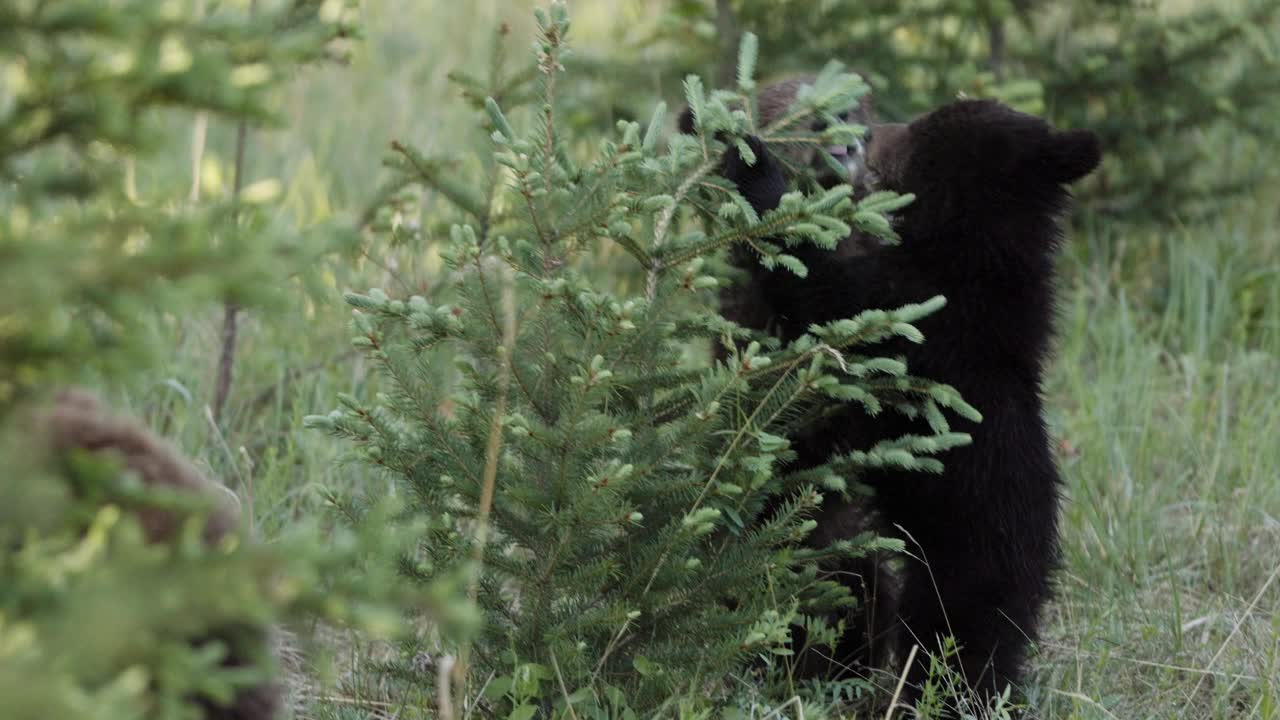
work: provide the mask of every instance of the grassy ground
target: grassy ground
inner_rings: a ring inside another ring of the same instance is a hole
[[[1063,529],[1065,554],[1059,601],[1052,607],[1038,665],[1037,702],[1047,717],[1189,718],[1276,717],[1280,710],[1280,558],[1273,549],[1280,545],[1280,413],[1275,404],[1280,357],[1277,271],[1280,254],[1274,235],[1276,204],[1260,200],[1246,203],[1230,219],[1138,240],[1144,271],[1117,271],[1120,258],[1077,252],[1067,271],[1060,350],[1049,385],[1049,402],[1060,437],[1067,488]],[[1087,249],[1119,244],[1101,229],[1081,228],[1073,241]]]
[[[1029,689],[1041,717],[1052,718],[1280,718],[1280,408],[1275,401],[1280,373],[1280,194],[1273,186],[1202,226],[1124,234],[1099,221],[1074,228],[1064,266],[1061,339],[1048,390],[1051,422],[1059,438],[1067,487],[1063,513],[1064,565]],[[297,517],[322,511],[321,489],[379,482],[338,461],[340,450],[326,436],[301,430],[301,416],[333,407],[336,394],[366,383],[365,369],[346,353],[345,317],[336,290],[395,282],[382,257],[378,264],[361,258],[332,268],[329,288],[296,293],[273,313],[250,316],[243,335],[227,423],[219,432],[208,419],[204,399],[211,397],[219,314],[157,326],[174,353],[163,374],[141,379],[124,399],[220,475],[236,486],[265,536]],[[286,99],[290,129],[252,137],[251,175],[281,177],[289,190],[289,211],[305,223],[356,210],[375,185],[378,157],[390,137],[406,138],[429,150],[476,142],[475,122],[444,81],[446,72],[487,52],[489,28],[506,19],[520,37],[528,2],[419,3],[387,0],[364,10],[368,41],[350,67],[306,72]],[[380,694],[360,670],[370,662],[357,647],[343,664],[355,684],[342,691],[351,699]],[[215,128],[210,164],[225,170],[230,154],[230,128]],[[371,717],[377,707],[323,702],[319,716]],[[592,36],[605,22],[588,12],[574,26],[579,38]]]

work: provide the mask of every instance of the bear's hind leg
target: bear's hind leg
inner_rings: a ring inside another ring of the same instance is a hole
[[[965,573],[963,559],[941,550],[931,553],[930,566],[912,560],[906,573],[901,603],[899,661],[905,661],[912,644],[918,644],[921,651],[941,655],[943,637],[953,637],[957,646],[954,656],[948,659],[948,667],[958,674],[959,690],[967,690],[975,695],[979,703],[986,704],[1012,684],[1017,691],[1030,638],[1035,637],[1035,625],[1044,597],[1044,578],[1020,578],[1008,568],[989,566],[978,573]],[[907,674],[909,700],[917,699],[921,685],[929,678],[929,657],[919,652]]]

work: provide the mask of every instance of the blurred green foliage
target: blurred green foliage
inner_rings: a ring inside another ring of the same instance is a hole
[[[139,196],[132,177],[138,155],[173,151],[155,142],[175,109],[258,123],[273,119],[268,101],[299,64],[325,56],[332,42],[348,34],[342,3],[311,1],[266,4],[254,15],[233,7],[198,16],[182,4],[149,1],[32,3],[6,0],[0,9],[0,253],[0,408],[27,391],[95,366],[120,370],[139,360],[143,322],[155,308],[180,316],[199,298],[218,298],[237,303],[257,303],[271,296],[282,276],[306,264],[284,257],[301,252],[294,229],[272,225],[264,208],[280,194],[279,183],[271,180],[249,185],[241,196],[202,203],[179,187]],[[188,177],[195,181],[201,168],[192,168]]]
[[[1226,203],[1275,174],[1273,165],[1255,156],[1253,163],[1226,156],[1206,134],[1219,127],[1231,131],[1235,142],[1259,152],[1280,142],[1280,126],[1273,120],[1280,111],[1280,5],[1272,0],[1231,0],[1203,3],[1154,3],[1147,0],[1092,0],[1068,3],[1051,0],[935,0],[913,3],[788,0],[669,0],[665,14],[640,28],[618,27],[615,40],[630,52],[595,55],[601,71],[621,73],[629,81],[603,90],[605,101],[643,112],[626,102],[631,89],[665,77],[665,91],[673,94],[685,72],[713,69],[721,80],[731,79],[737,32],[748,31],[759,34],[762,76],[810,71],[835,58],[868,77],[882,116],[900,121],[961,95],[999,98],[1029,112],[1044,115],[1058,126],[1091,128],[1101,137],[1109,161],[1081,192],[1089,211],[1132,222],[1184,220],[1222,210]],[[646,56],[643,65],[616,59],[634,54]]]
[[[0,712],[5,718],[190,719],[205,717],[204,703],[224,705],[249,688],[282,681],[278,659],[263,640],[287,621],[350,623],[382,638],[399,633],[401,619],[388,609],[403,593],[386,561],[405,538],[403,534],[327,529],[314,519],[300,523],[270,545],[248,541],[250,526],[207,547],[197,519],[221,496],[215,485],[182,499],[182,482],[125,473],[114,454],[169,453],[129,430],[85,437],[72,444],[106,452],[100,457],[73,450],[56,453],[40,405],[65,383],[95,377],[124,383],[154,356],[145,342],[158,312],[185,323],[212,300],[256,304],[299,266],[297,256],[326,250],[299,246],[297,231],[271,223],[269,210],[281,194],[278,181],[251,183],[232,196],[205,201],[185,187],[140,195],[132,180],[137,162],[172,150],[157,142],[167,122],[179,117],[199,128],[206,113],[225,121],[257,123],[273,120],[272,98],[300,65],[324,57],[350,32],[345,3],[303,0],[214,7],[202,14],[181,3],[76,1],[49,3],[4,0],[0,5],[0,458]],[[413,604],[448,625],[467,622],[445,582],[413,592]],[[138,517],[154,511],[192,519],[172,541],[146,542]],[[228,656],[248,663],[228,666]]]

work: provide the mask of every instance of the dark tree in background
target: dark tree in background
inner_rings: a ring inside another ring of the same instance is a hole
[[[154,364],[149,328],[162,314],[175,322],[226,302],[257,307],[297,268],[297,237],[268,223],[276,186],[248,183],[235,198],[203,201],[184,184],[140,193],[133,177],[138,164],[156,153],[169,121],[261,124],[272,121],[272,94],[304,64],[327,55],[333,39],[347,34],[342,2],[262,3],[255,13],[228,6],[202,16],[179,2],[73,0],[50,3],[0,0],[0,576],[0,713],[7,720],[55,718],[197,720],[251,688],[280,684],[279,664],[262,639],[288,620],[348,622],[388,632],[399,626],[383,604],[398,587],[371,557],[389,556],[397,541],[393,533],[323,533],[307,522],[269,544],[251,542],[250,534],[218,510],[217,532],[201,533],[201,523],[155,519],[199,517],[236,498],[235,488],[220,488],[139,424],[106,411],[78,394],[64,395],[55,420],[45,414],[50,397],[71,382],[125,384]],[[446,586],[434,585],[412,602],[451,618]],[[253,639],[253,654],[226,663],[240,633]]]
[[[623,107],[635,87],[659,85],[671,92],[686,72],[714,70],[721,79],[730,76],[736,34],[724,34],[724,27],[759,35],[762,76],[810,71],[835,58],[865,76],[873,87],[878,107],[887,119],[903,120],[961,94],[1001,99],[1063,127],[1087,127],[1098,132],[1109,159],[1102,171],[1080,191],[1092,195],[1084,205],[1112,217],[1135,221],[1181,219],[1219,209],[1230,196],[1256,188],[1260,174],[1274,170],[1259,155],[1280,142],[1280,126],[1273,121],[1280,107],[1280,4],[1270,0],[1188,3],[1173,8],[1146,0],[1096,0],[1057,2],[1050,0],[943,0],[927,3],[785,0],[668,0],[664,18],[646,33],[625,36],[647,60],[642,66],[612,67],[606,56],[592,59],[639,82],[601,90]],[[1236,152],[1220,157],[1223,134],[1231,135]]]

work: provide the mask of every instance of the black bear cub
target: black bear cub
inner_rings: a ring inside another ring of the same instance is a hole
[[[892,308],[944,294],[948,305],[917,324],[927,339],[922,345],[898,342],[888,351],[904,356],[912,374],[951,384],[984,413],[982,423],[954,420],[952,428],[972,434],[972,445],[947,452],[943,476],[897,471],[878,472],[859,478],[875,489],[874,508],[891,534],[901,527],[913,557],[907,560],[895,600],[870,624],[887,629],[891,653],[901,661],[913,643],[937,653],[939,637],[954,636],[960,649],[953,664],[976,693],[985,697],[1017,682],[1040,610],[1049,594],[1049,574],[1056,561],[1059,479],[1042,415],[1041,383],[1052,331],[1054,257],[1062,236],[1057,220],[1069,201],[1068,185],[1090,173],[1100,163],[1100,147],[1093,132],[1056,130],[1044,121],[988,100],[964,100],[947,105],[904,125],[875,125],[867,149],[867,171],[872,186],[917,196],[897,217],[901,244],[877,247],[855,257],[837,258],[811,246],[794,250],[810,269],[806,280],[783,270],[751,274],[774,313],[777,332],[787,340],[803,334],[811,324],[848,317],[868,308]],[[888,411],[873,419],[851,407],[813,435],[797,440],[801,466],[819,464],[832,454],[910,433],[929,434],[925,424]],[[757,138],[748,139],[759,160],[749,167],[732,149],[720,170],[761,213],[776,207],[788,184],[781,168]],[[828,507],[819,521],[819,536],[837,538],[850,508]],[[834,667],[867,663],[844,643],[835,650]],[[906,672],[913,687],[925,678],[928,664],[918,661]]]

